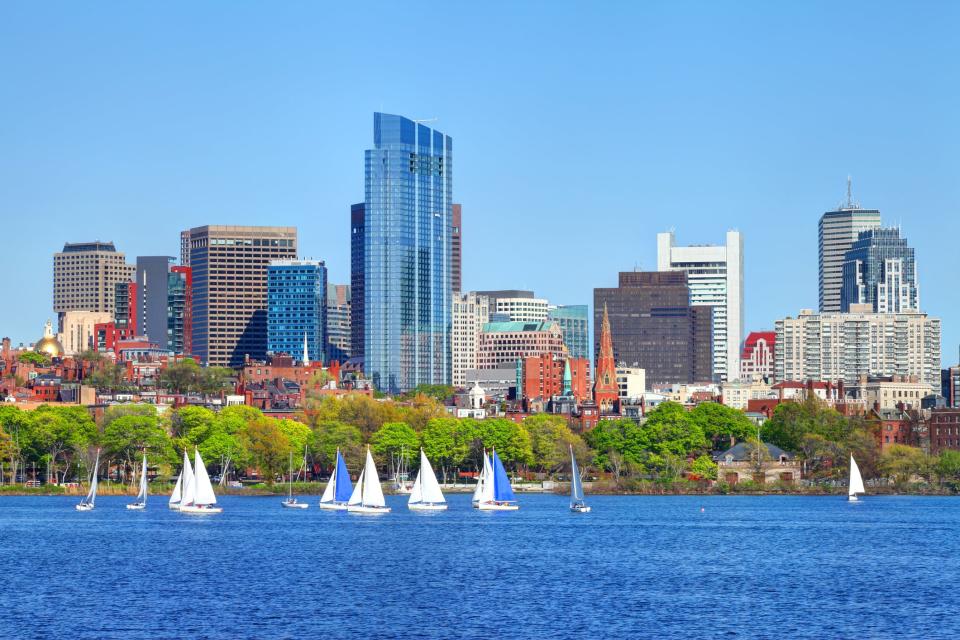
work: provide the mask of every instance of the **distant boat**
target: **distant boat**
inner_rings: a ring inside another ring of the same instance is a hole
[[[394,471],[393,491],[403,494],[409,493],[413,490],[408,484],[407,478],[408,476],[408,471],[406,466],[405,447],[402,446],[397,465]]]
[[[390,508],[385,505],[385,501],[375,464],[368,446],[365,466],[349,499],[347,511],[351,513],[370,514],[380,514],[389,512]]]
[[[128,510],[144,510],[146,507],[147,496],[148,492],[147,475],[147,458],[145,453],[143,456],[140,481],[139,490],[137,497],[134,503],[125,505]]]
[[[97,492],[98,482],[98,472],[100,451],[98,448],[90,482],[90,488],[87,495],[74,507],[79,511],[90,511],[94,509]]]
[[[409,510],[436,511],[447,510],[447,505],[430,462],[421,448],[420,453],[420,467],[409,497],[408,506]]]
[[[865,494],[865,490],[862,478],[857,464],[852,455],[850,457],[850,474],[848,494],[848,501],[858,501],[857,494]]]
[[[492,452],[490,462],[492,469],[491,475],[485,479],[485,485],[477,507],[481,510],[504,511],[518,510],[520,506],[515,503],[515,497],[506,471],[494,448]]]
[[[296,498],[293,497],[292,490],[293,479],[292,456],[292,451],[289,455],[289,466],[288,498],[282,501],[282,506],[286,508],[306,509],[309,505],[305,501],[304,503],[298,502]],[[306,458],[306,451],[305,449],[304,462]]]
[[[477,480],[477,485],[473,494],[472,501],[473,506],[477,509],[482,499],[486,498],[488,500],[492,499],[492,489],[493,485],[492,480],[492,467],[488,456],[486,450],[483,451],[483,465]]]
[[[176,510],[180,508],[180,504],[185,491],[193,482],[193,473],[186,450],[185,448],[184,453],[182,470],[178,476],[175,486],[168,502],[168,508]]]
[[[571,491],[570,510],[575,513],[589,513],[592,508],[585,503],[582,483],[577,463],[572,448],[570,444],[571,466]]]
[[[347,505],[352,493],[352,485],[347,467],[338,447],[334,468],[319,504],[320,508],[326,510],[347,510]]]
[[[195,449],[194,469],[192,481],[184,490],[179,510],[183,513],[198,515],[214,514],[221,513],[223,509],[215,506],[216,498],[204,464],[198,450]]]

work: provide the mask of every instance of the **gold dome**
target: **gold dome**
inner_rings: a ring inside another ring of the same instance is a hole
[[[50,359],[58,358],[62,358],[64,354],[64,350],[60,342],[54,337],[52,329],[52,323],[49,319],[45,324],[44,336],[34,346],[34,352],[47,355]]]

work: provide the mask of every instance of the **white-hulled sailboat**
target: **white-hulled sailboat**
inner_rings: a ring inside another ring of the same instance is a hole
[[[148,489],[147,480],[147,458],[145,453],[143,456],[140,481],[138,494],[134,503],[125,505],[128,510],[144,510],[146,507]]]
[[[286,508],[305,509],[309,506],[307,502],[300,502],[295,498],[293,497],[292,490],[293,479],[292,456],[292,451],[290,454],[289,469],[288,498],[282,501],[282,506]],[[305,452],[305,459],[306,457],[306,450]]]
[[[484,491],[477,506],[478,510],[503,511],[511,511],[520,509],[516,503],[513,490],[503,465],[494,448],[491,455],[491,461],[492,473],[485,483]]]
[[[98,472],[100,451],[98,448],[90,483],[90,488],[87,495],[82,499],[80,503],[75,506],[76,510],[81,511],[90,511],[94,509],[97,492],[98,482]]]
[[[348,470],[339,448],[337,448],[335,464],[332,473],[319,504],[320,509],[344,511],[348,509],[348,502],[352,494],[353,489]]]
[[[204,515],[222,513],[222,508],[216,506],[216,497],[204,464],[198,450],[195,449],[194,469],[193,477],[188,489],[184,490],[179,511],[183,513]]]
[[[848,501],[858,501],[857,494],[865,494],[865,489],[859,469],[852,455],[850,457],[850,474],[848,494]]]
[[[188,486],[192,485],[193,481],[193,472],[191,467],[186,449],[185,448],[182,469],[178,477],[175,486],[168,502],[169,509],[179,509],[182,500]]]
[[[484,449],[483,456],[483,465],[477,480],[477,485],[473,494],[472,500],[472,504],[476,509],[484,496],[489,500],[492,496],[492,468],[488,455]]]
[[[428,459],[421,447],[420,454],[420,467],[408,500],[408,506],[409,510],[432,511],[441,511],[447,509],[447,505],[436,476]]]
[[[368,446],[365,465],[348,502],[347,511],[351,513],[368,514],[380,514],[389,512],[390,508],[386,506],[384,496],[374,461]]]
[[[589,513],[592,508],[585,503],[582,482],[576,460],[572,448],[570,444],[571,466],[571,491],[570,510],[575,513]]]

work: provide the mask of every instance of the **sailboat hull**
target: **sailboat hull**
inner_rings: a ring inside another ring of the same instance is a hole
[[[301,509],[307,509],[309,505],[306,503],[302,503],[293,501],[293,502],[285,500],[281,503],[284,508]]]
[[[848,501],[851,502],[858,502],[859,500],[859,498],[855,495],[849,495],[848,497]]]
[[[168,508],[172,510],[178,510],[180,509],[180,505],[177,501],[177,503],[168,503]]]
[[[495,511],[515,511],[519,510],[519,505],[508,503],[482,502],[475,506],[480,510]]]
[[[392,510],[390,507],[367,506],[361,505],[351,505],[347,507],[347,511],[350,513],[369,515],[376,515],[388,513]]]
[[[408,502],[408,509],[415,511],[447,511],[448,505],[444,503],[440,504],[436,503],[417,503],[409,504]]]
[[[141,503],[136,503],[132,504],[127,504],[126,507],[129,510],[145,510],[146,506],[145,504]]]
[[[341,511],[348,511],[348,506],[344,503],[326,502],[326,503],[321,502],[318,507],[322,510]]]
[[[89,504],[77,504],[79,505],[75,505],[76,510],[81,511],[92,511],[94,508],[94,506]]]
[[[591,511],[591,507],[586,505],[571,505],[570,510],[574,513],[588,513]]]
[[[196,505],[186,505],[179,508],[179,512],[194,515],[209,515],[222,513],[223,509],[219,507],[208,506],[204,505],[200,506]]]

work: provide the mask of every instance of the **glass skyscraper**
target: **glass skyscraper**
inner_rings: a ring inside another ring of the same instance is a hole
[[[374,113],[374,148],[365,152],[364,252],[363,316],[364,320],[364,370],[380,391],[395,393],[411,390],[420,384],[449,384],[451,380],[451,324],[452,138],[425,125],[397,115]]]
[[[589,318],[587,305],[563,305],[548,308],[548,319],[557,323],[562,331],[564,343],[567,347],[570,357],[588,359],[590,358],[589,340]]]
[[[286,353],[296,360],[302,360],[305,339],[310,362],[325,361],[327,269],[322,261],[304,260],[277,260],[270,263],[267,268],[267,332],[268,352],[274,354]]]
[[[908,246],[906,239],[901,237],[898,228],[878,228],[860,231],[858,238],[846,253],[843,264],[843,279],[841,291],[841,312],[848,312],[853,304],[868,304],[876,313],[900,313],[920,310],[914,248]]]

